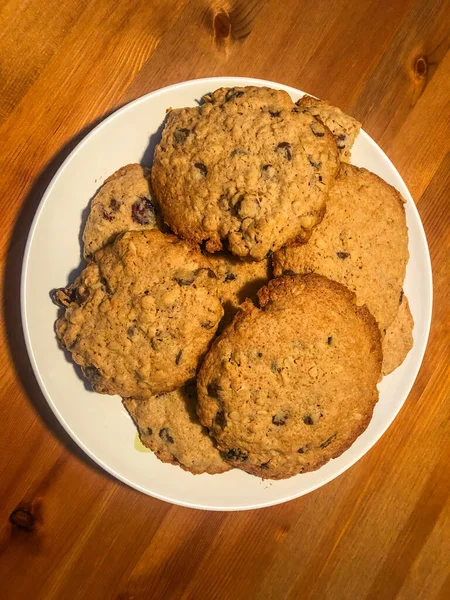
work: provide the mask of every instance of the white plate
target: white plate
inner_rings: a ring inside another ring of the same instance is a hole
[[[430,326],[432,305],[432,279],[429,253],[423,228],[414,202],[398,172],[383,152],[366,133],[361,132],[352,152],[354,164],[369,168],[398,189],[407,201],[406,211],[409,230],[410,259],[404,288],[415,320],[414,346],[402,366],[379,384],[380,398],[369,427],[346,452],[317,471],[282,481],[265,482],[238,470],[219,475],[193,475],[171,465],[163,464],[150,454],[135,450],[135,429],[117,397],[104,396],[88,391],[57,343],[53,329],[57,311],[49,296],[49,290],[65,285],[72,270],[80,265],[79,237],[83,211],[104,179],[125,164],[142,161],[152,155],[147,150],[150,138],[154,145],[167,108],[193,105],[205,94],[221,86],[266,85],[285,90],[296,100],[304,93],[277,83],[254,79],[228,77],[188,81],[153,92],[127,105],[106,119],[81,142],[61,166],[43,197],[31,228],[23,263],[21,298],[24,333],[31,362],[40,387],[57,418],[69,434],[86,453],[107,471],[130,486],[157,498],[189,507],[217,510],[253,509],[283,502],[303,495],[325,484],[349,468],[373,446],[392,422],[406,399],[418,372],[425,350]]]

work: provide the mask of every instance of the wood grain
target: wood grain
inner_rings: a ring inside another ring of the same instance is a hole
[[[430,600],[450,598],[450,360],[450,106],[450,3],[437,0],[322,0],[266,0],[123,0],[119,2],[75,0],[5,0],[0,7],[0,258],[3,268],[0,346],[0,597],[7,599],[193,599],[373,599]],[[434,274],[434,312],[429,344],[419,376],[402,411],[380,442],[354,467],[324,488],[285,505],[248,513],[207,513],[171,506],[124,487],[90,462],[55,422],[34,380],[20,330],[19,277],[26,235],[42,193],[65,156],[96,123],[118,107],[147,92],[177,81],[212,75],[254,76],[280,81],[330,100],[355,115],[396,164],[416,200],[429,242]]]

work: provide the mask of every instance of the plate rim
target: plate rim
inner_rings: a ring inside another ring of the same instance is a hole
[[[426,333],[419,347],[420,355],[416,372],[398,409],[392,412],[385,425],[377,434],[377,438],[369,448],[357,453],[354,458],[320,482],[284,498],[239,506],[208,506],[197,503],[175,499],[147,489],[118,472],[100,458],[87,446],[81,440],[62,416],[47,389],[44,379],[41,375],[33,349],[28,324],[26,297],[28,266],[32,244],[41,214],[53,188],[67,166],[88,142],[102,129],[119,116],[151,97],[155,97],[171,89],[188,87],[192,85],[210,83],[219,86],[232,80],[245,85],[265,85],[276,88],[280,85],[293,92],[303,94],[307,93],[286,84],[263,79],[231,76],[225,76],[198,78],[186,80],[156,89],[125,104],[106,117],[98,124],[78,143],[61,164],[42,195],[31,224],[23,254],[20,287],[20,309],[22,329],[29,360],[36,380],[51,410],[66,432],[86,455],[114,478],[148,496],[176,505],[199,510],[235,512],[233,511],[253,510],[278,505],[295,499],[315,491],[341,475],[352,467],[376,445],[390,427],[407,400],[421,368],[428,343],[433,309],[433,278],[430,253],[424,227],[414,200],[398,170],[383,150],[365,130],[361,129],[361,133],[376,150],[382,153],[389,166],[395,172],[407,191],[408,208],[414,213],[418,226],[418,231],[426,250],[424,264],[431,284],[426,290],[429,309],[426,315],[425,329]]]

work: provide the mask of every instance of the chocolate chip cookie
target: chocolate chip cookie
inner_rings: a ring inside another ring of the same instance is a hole
[[[380,377],[382,360],[381,337],[375,320],[366,307],[357,305],[354,294],[342,285],[318,275],[312,274],[304,276],[287,276],[272,280],[258,293],[260,309],[247,299],[232,322],[215,342],[205,358],[198,377],[198,413],[201,423],[210,429],[225,459],[234,466],[264,478],[280,479],[318,468],[332,458],[339,456],[367,427],[378,398],[377,383]]]
[[[350,151],[361,128],[361,123],[352,117],[346,114],[338,108],[324,101],[305,95],[296,103],[298,107],[307,113],[313,116],[322,123],[335,135],[337,144],[340,154],[341,160],[349,162],[351,155]]]
[[[234,255],[260,260],[298,236],[304,237],[323,216],[328,189],[335,176],[339,160],[336,142],[331,132],[313,117],[296,106],[286,92],[263,87],[219,88],[199,107],[173,110],[169,113],[160,144],[156,147],[152,172],[152,183],[166,222],[174,232],[184,238],[198,243],[205,242],[208,252],[215,252],[227,247]]]
[[[408,301],[402,290],[400,294],[400,301],[397,315],[391,324],[386,330],[386,334],[383,340],[383,363],[382,372],[384,376],[390,373],[402,364],[413,345],[413,340],[412,333],[414,325],[414,321],[410,310]]]
[[[217,279],[206,257],[196,248],[172,235],[164,234],[157,230],[122,233],[113,243],[95,254],[95,262],[90,263],[75,283],[67,289],[58,291],[55,298],[66,308],[64,316],[56,322],[56,331],[59,341],[72,355],[73,360],[80,365],[96,391],[126,397],[161,393],[174,390],[194,376],[199,362],[213,337],[223,313],[217,293]]]
[[[195,385],[191,384],[172,392],[137,400],[133,398],[124,399],[123,403],[138,428],[140,438],[143,444],[152,450],[161,461],[178,465],[182,468],[195,474],[205,473],[216,474],[228,471],[231,467],[221,456],[207,430],[200,423],[196,414],[196,394]]]
[[[395,189],[370,171],[342,163],[339,174],[328,198],[326,214],[323,220],[313,231],[308,243],[289,246],[282,249],[272,257],[275,277],[287,273],[318,273],[345,285],[356,294],[359,303],[366,305],[378,322],[383,334],[397,315],[400,293],[402,289],[408,257],[408,234],[403,199]]]
[[[152,196],[150,188],[150,170],[143,167],[138,164],[130,164],[120,169],[107,179],[91,202],[90,212],[83,232],[84,252],[86,257],[92,256],[96,251],[109,243],[120,233],[126,231],[151,229],[157,226],[156,203]]]

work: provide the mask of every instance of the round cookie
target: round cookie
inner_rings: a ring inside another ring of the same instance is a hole
[[[413,340],[412,333],[414,326],[414,321],[409,306],[407,298],[402,291],[400,295],[400,301],[397,315],[390,326],[387,329],[386,334],[383,340],[383,358],[382,375],[386,376],[402,364],[413,345]]]
[[[291,245],[282,249],[273,256],[274,276],[292,273],[304,274],[315,272],[345,285],[357,295],[358,302],[366,305],[377,321],[383,333],[395,318],[408,260],[408,234],[403,199],[395,189],[370,171],[342,163],[336,182],[330,192],[324,219],[313,231],[308,243]]]
[[[160,144],[156,147],[152,172],[152,183],[166,222],[174,232],[186,239],[199,243],[205,241],[208,252],[216,252],[226,247],[235,255],[260,260],[298,236],[304,237],[323,216],[328,188],[334,178],[339,161],[336,143],[331,132],[310,115],[303,113],[292,101],[286,92],[265,88],[245,87],[216,90],[200,107],[173,110],[169,113]]]
[[[207,430],[200,423],[196,414],[196,396],[195,385],[188,385],[175,391],[139,400],[132,398],[124,399],[123,403],[138,428],[140,438],[143,444],[152,450],[161,461],[178,465],[185,470],[195,474],[205,473],[216,474],[228,471],[231,467],[221,456]]]
[[[209,428],[225,458],[233,465],[253,474],[266,478],[281,479],[318,468],[332,458],[339,456],[366,429],[378,398],[377,383],[380,377],[382,357],[380,332],[374,319],[365,306],[356,306],[355,295],[342,285],[315,274],[303,276],[287,276],[273,280],[258,293],[260,308],[255,307],[249,300],[244,303],[231,324],[215,342],[205,358],[198,376],[198,413],[201,423]]]
[[[327,127],[335,136],[341,159],[346,162],[350,161],[351,155],[350,151],[361,128],[361,123],[352,117],[346,114],[337,107],[331,105],[324,101],[305,95],[295,104],[300,108],[317,119]]]
[[[96,391],[125,397],[155,394],[174,390],[194,376],[199,362],[213,337],[223,313],[217,293],[216,277],[206,257],[187,243],[171,235],[166,235],[156,230],[122,233],[113,244],[95,253],[95,262],[89,264],[72,286],[55,294],[59,303],[66,307],[65,314],[56,322],[56,333],[61,344],[71,352],[73,360],[80,365]]]
[[[221,253],[207,254],[213,269],[217,276],[218,284],[218,291],[224,310],[224,316],[220,325],[219,330],[223,329],[232,319],[236,313],[241,303],[248,298],[256,301],[257,295],[257,291],[267,283],[271,275],[271,264],[270,259],[265,259],[261,261],[241,260],[229,254]]]
[[[84,250],[85,257],[90,257],[98,250],[111,242],[119,233],[127,231],[151,229],[157,226],[156,206],[150,190],[150,170],[142,167],[138,164],[130,164],[120,169],[108,178],[92,200],[89,214],[83,234]]]

